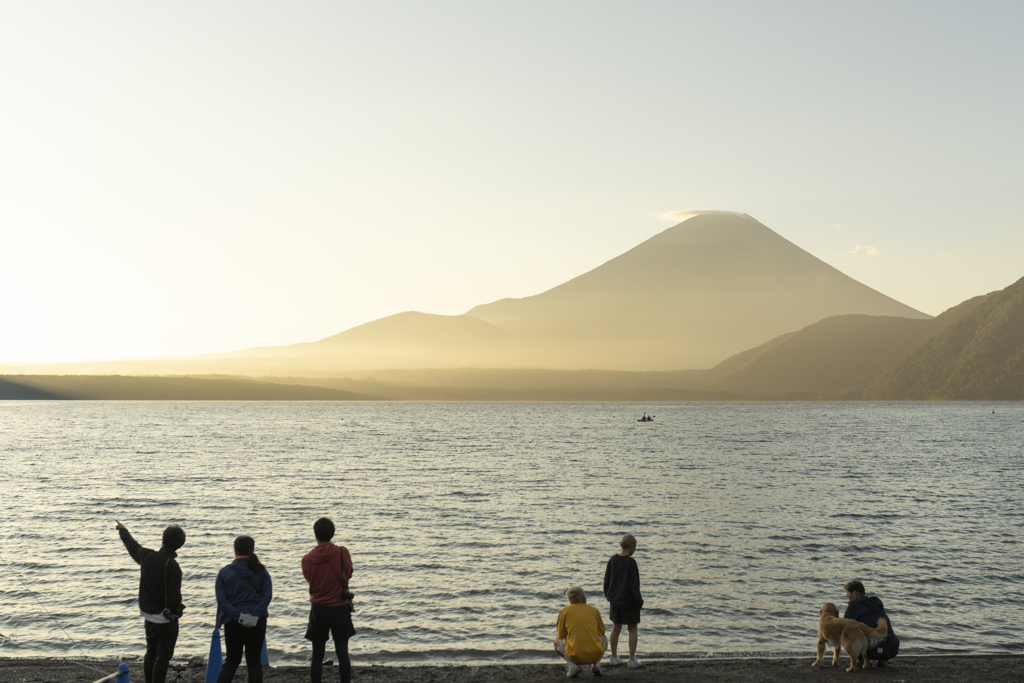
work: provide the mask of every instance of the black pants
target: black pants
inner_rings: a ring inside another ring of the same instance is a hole
[[[898,653],[900,642],[898,638],[892,636],[875,648],[870,648],[868,652],[868,660],[876,660],[884,662],[895,657]]]
[[[145,622],[146,643],[147,647],[144,662],[144,673],[146,683],[165,683],[170,660],[173,656],[176,642],[179,631],[178,620],[169,623],[159,624],[148,621]]]
[[[340,683],[351,683],[351,664],[348,652],[348,637],[334,639],[335,653],[338,660]],[[312,642],[313,649],[310,673],[311,683],[321,683],[323,664],[326,651],[326,641]]]
[[[321,683],[324,656],[326,652],[326,642],[329,634],[334,639],[335,653],[338,659],[340,683],[351,683],[351,665],[348,653],[348,639],[356,633],[351,620],[352,605],[333,607],[312,605],[307,630],[305,637],[312,642],[312,656],[310,672],[311,683]]]
[[[216,683],[231,683],[235,673],[241,662],[244,648],[244,654],[247,667],[248,683],[263,683],[263,671],[261,661],[261,655],[267,627],[267,617],[259,617],[257,625],[247,628],[236,622],[226,622],[224,626],[226,653],[225,661],[219,674]]]

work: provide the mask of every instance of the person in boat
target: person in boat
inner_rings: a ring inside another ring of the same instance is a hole
[[[856,620],[873,628],[877,625],[879,618],[885,617],[888,630],[887,639],[867,653],[869,660],[876,660],[878,666],[883,666],[886,661],[895,657],[899,649],[900,641],[894,632],[889,618],[885,611],[882,601],[876,596],[867,597],[863,583],[859,581],[851,581],[843,586],[849,602],[844,614],[844,618]]]
[[[602,674],[600,662],[607,646],[604,623],[597,608],[587,605],[585,591],[579,586],[574,586],[565,591],[569,604],[560,611],[556,622],[557,635],[554,641],[554,650],[567,662],[567,677],[572,678],[581,673],[584,665],[590,664],[592,673],[597,676]]]
[[[234,542],[234,560],[219,571],[215,584],[215,592],[217,603],[217,627],[224,626],[226,657],[216,683],[231,683],[244,654],[246,660],[248,683],[263,683],[263,673],[261,658],[267,625],[268,607],[272,599],[272,582],[269,574],[254,552],[255,541],[250,536],[238,536]]]

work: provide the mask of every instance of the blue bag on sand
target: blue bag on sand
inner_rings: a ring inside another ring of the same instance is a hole
[[[269,658],[267,646],[267,642],[266,638],[264,638],[261,655],[261,665],[265,666],[269,666]]]
[[[222,667],[222,657],[220,631],[217,627],[213,632],[205,679],[205,683],[215,683],[218,677]]]

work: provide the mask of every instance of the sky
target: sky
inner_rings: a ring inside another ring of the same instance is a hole
[[[609,2],[598,0],[388,2],[39,2],[3,3],[0,22],[0,362],[74,361],[195,354],[316,340],[407,309],[453,315],[498,298],[531,296],[584,273],[673,225],[676,212],[706,209],[744,212],[851,277],[933,316],[971,296],[1006,287],[1024,276],[1024,40],[1024,4],[1017,2]]]

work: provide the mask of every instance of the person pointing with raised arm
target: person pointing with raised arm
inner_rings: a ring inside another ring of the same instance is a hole
[[[145,683],[165,683],[170,660],[173,656],[179,629],[178,621],[185,609],[181,593],[182,571],[176,560],[176,551],[185,544],[186,536],[184,530],[178,525],[170,525],[163,531],[161,548],[156,551],[141,546],[122,523],[116,522],[116,528],[129,554],[141,567],[138,602],[140,611],[145,621],[146,652],[144,660]]]

